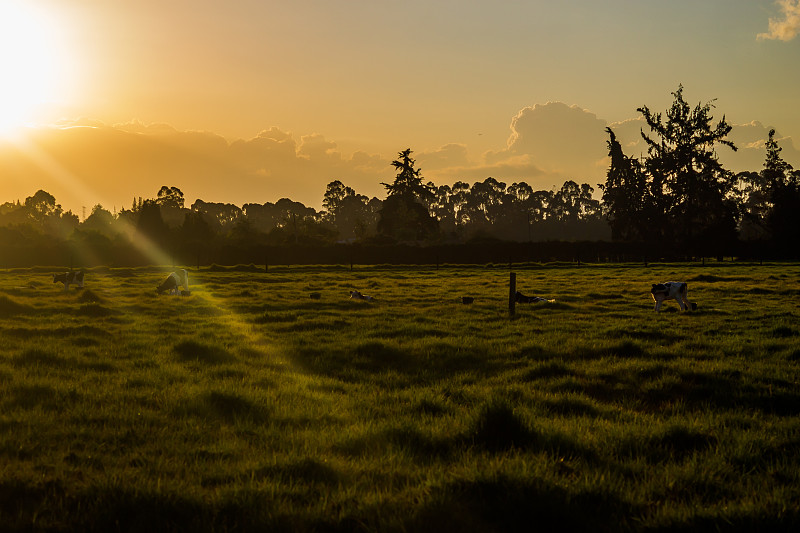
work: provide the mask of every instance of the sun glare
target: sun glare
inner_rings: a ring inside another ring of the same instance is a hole
[[[62,97],[66,82],[61,74],[65,65],[60,56],[63,52],[53,20],[41,9],[36,9],[32,1],[1,0],[0,5],[0,70],[2,77],[0,84],[0,134],[7,135],[36,120],[40,111]]]

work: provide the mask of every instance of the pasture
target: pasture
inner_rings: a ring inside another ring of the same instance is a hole
[[[191,296],[156,296],[155,289],[169,269],[88,269],[84,289],[64,293],[45,268],[3,271],[0,286],[0,531],[518,531],[545,530],[642,531],[794,531],[800,524],[800,265],[740,265],[728,263],[703,266],[680,264],[594,266],[524,265],[515,267],[518,291],[557,300],[553,303],[518,304],[515,318],[508,318],[508,268],[493,266],[310,268],[190,269]],[[699,310],[682,314],[673,300],[655,315],[649,293],[651,282],[686,281]],[[375,297],[374,303],[347,299],[350,289]],[[474,296],[474,304],[461,305],[461,296]]]

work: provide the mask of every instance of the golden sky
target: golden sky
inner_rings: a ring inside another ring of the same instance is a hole
[[[800,96],[800,0],[566,0],[562,2],[486,0],[333,1],[205,0],[0,0],[0,64],[4,73],[0,101],[0,201],[23,199],[44,187],[63,205],[78,212],[82,206],[129,207],[133,196],[153,197],[161,185],[179,186],[188,198],[237,203],[275,201],[284,195],[318,208],[327,183],[337,178],[364,194],[383,197],[381,182],[393,177],[389,163],[399,150],[412,147],[425,177],[437,183],[472,182],[491,176],[508,183],[523,180],[538,188],[558,187],[566,179],[597,184],[605,178],[605,126],[617,129],[631,156],[640,153],[636,107],[666,110],[679,83],[691,104],[715,100],[715,115],[737,125],[732,135],[741,152],[719,154],[732,170],[761,169],[764,140],[770,126],[777,130],[787,161],[799,168]]]

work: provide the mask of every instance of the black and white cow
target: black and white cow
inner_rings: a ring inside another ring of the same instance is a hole
[[[553,303],[555,300],[548,299],[540,297],[532,296],[524,296],[521,292],[517,291],[515,294],[515,303],[527,303],[548,302]]]
[[[367,295],[364,295],[358,291],[354,290],[350,292],[350,298],[352,299],[370,301],[370,302],[376,300],[372,297]]]
[[[689,309],[693,310],[697,310],[697,304],[693,303],[688,300],[688,285],[683,282],[664,282],[666,283],[652,284],[651,293],[652,297],[655,302],[655,312],[660,311],[661,305],[664,300],[675,299],[678,303],[682,311]]]
[[[53,283],[64,283],[64,291],[68,291],[70,285],[74,285],[82,289],[84,285],[84,271],[70,271],[56,274],[53,274]]]
[[[166,292],[172,295],[180,295],[185,291],[188,295],[189,291],[188,273],[184,268],[171,273],[165,280],[160,283],[156,289],[157,295]],[[180,290],[182,286],[184,290]]]

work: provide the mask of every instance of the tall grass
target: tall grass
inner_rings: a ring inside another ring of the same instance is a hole
[[[554,299],[556,303],[518,304],[515,318],[507,316],[508,270],[492,267],[314,269],[310,268],[215,268],[191,272],[191,297],[156,296],[152,289],[163,274],[151,269],[89,270],[84,291],[61,292],[41,270],[4,272],[0,300],[0,531],[193,530],[361,531],[700,530],[795,530],[800,524],[796,503],[800,498],[800,333],[796,300],[800,266],[689,265],[517,267],[517,286],[522,292]],[[651,282],[685,279],[699,311],[681,314],[673,303],[655,315],[648,293]],[[350,289],[374,296],[373,303],[348,299]]]

